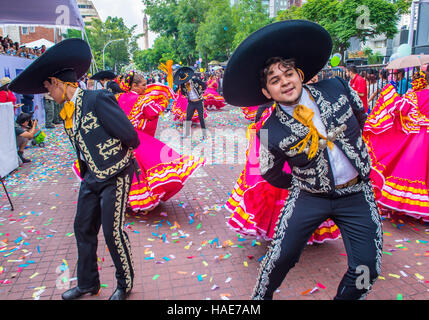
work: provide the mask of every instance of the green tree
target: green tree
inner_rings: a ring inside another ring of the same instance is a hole
[[[212,6],[208,11],[204,22],[199,27],[196,39],[197,50],[203,54],[206,63],[205,67],[207,67],[208,60],[218,60],[223,61],[229,58],[231,47],[235,34],[235,29],[233,23],[232,11],[230,5],[229,0],[217,0],[212,2]]]
[[[382,62],[383,58],[383,57],[379,52],[375,52],[370,48],[365,48],[362,50],[368,61],[368,65],[379,64]]]
[[[385,0],[309,0],[299,9],[293,9],[281,14],[279,19],[306,19],[321,24],[330,34],[334,43],[334,50],[343,54],[345,50],[349,47],[351,38],[355,37],[364,42],[377,36],[384,34],[388,38],[392,39],[398,31],[397,26],[401,14],[407,12],[411,3],[410,0],[397,0],[393,2]]]
[[[112,17],[109,16],[105,22],[94,18],[88,25],[85,30],[94,58],[96,65],[99,70],[103,69],[103,49],[110,40],[121,39],[123,41],[113,42],[105,48],[105,65],[106,69],[116,70],[114,72],[119,72],[122,68],[130,63],[132,55],[138,48],[137,40],[143,35],[139,34],[135,34],[136,25],[129,28],[125,25],[122,18]],[[69,29],[64,36],[67,38],[81,38],[81,32],[77,30]]]
[[[62,34],[63,38],[67,39],[72,38],[82,38],[82,34],[81,30],[73,29],[67,29],[67,32],[64,34]],[[84,29],[87,30],[87,28]]]
[[[294,6],[293,6],[289,8],[289,9],[278,12],[276,19],[276,21],[291,20],[302,19],[304,18],[302,12],[302,7]]]
[[[134,53],[133,57],[133,61],[139,70],[147,72],[158,69],[159,63],[164,63],[168,60],[178,61],[179,60],[178,56],[174,52],[173,48],[174,38],[165,36],[159,36],[154,42],[153,48],[145,50],[138,50]]]
[[[150,30],[160,34],[161,37],[172,38],[172,48],[169,48],[174,56],[190,65],[198,58],[199,54],[196,50],[196,43],[195,39],[200,23],[203,21],[209,5],[209,0],[142,0],[145,7],[145,13],[150,17],[149,24]]]
[[[261,0],[239,0],[239,4],[232,8],[233,21],[235,30],[237,31],[235,35],[233,40],[232,47],[234,49],[248,36],[252,33],[264,26],[272,22],[272,19],[269,18],[268,11],[263,5]]]
[[[243,39],[258,29],[272,22],[268,15],[268,11],[261,0],[241,0],[232,9],[228,0],[142,0],[145,6],[145,13],[150,17],[149,24],[150,30],[158,33],[162,37],[172,39],[171,53],[184,64],[193,65],[200,56],[204,58],[205,65],[211,59],[225,60]]]
[[[134,53],[133,57],[133,61],[134,63],[140,71],[149,72],[156,68],[156,59],[154,54],[153,49],[149,49],[145,50],[138,50]]]
[[[186,61],[188,65],[193,65],[194,61],[199,57],[200,53],[196,48],[196,38],[199,27],[204,20],[209,7],[209,2],[204,0],[180,0],[178,6],[176,13],[178,21],[178,31],[177,48],[178,54],[182,60]],[[214,5],[211,2],[210,5]]]
[[[178,6],[178,0],[142,0],[145,7],[144,12],[150,17],[149,24],[149,29],[163,36],[172,36],[177,40],[178,34],[178,20],[176,14]]]

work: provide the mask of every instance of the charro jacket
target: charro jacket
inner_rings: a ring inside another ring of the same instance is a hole
[[[327,148],[327,140],[319,139],[319,148],[314,158],[308,159],[307,149],[299,155],[297,149],[290,150],[307,136],[309,129],[277,106],[258,134],[261,144],[259,155],[260,170],[263,178],[276,187],[287,189],[293,185],[311,193],[326,194],[338,192],[335,188],[333,173],[330,165]],[[327,131],[327,139],[340,148],[356,170],[363,181],[368,181],[371,168],[371,163],[368,150],[362,138],[362,131],[366,120],[366,116],[361,99],[342,78],[334,78],[310,85],[304,85],[320,110],[321,119]],[[284,173],[283,168],[286,161],[291,169],[291,174]]]
[[[82,178],[87,170],[92,174],[97,181],[105,181],[116,175],[130,165],[133,154],[133,149],[140,144],[137,134],[128,118],[119,105],[114,95],[105,90],[88,91],[82,90],[78,93],[75,105],[74,122],[72,129],[65,129],[77,154]]]
[[[200,100],[203,100],[203,95],[207,87],[207,86],[204,82],[199,79],[194,77],[190,80],[189,81],[191,85],[192,86],[193,86]],[[185,83],[184,83],[180,85],[180,87],[182,94],[188,98],[189,98],[189,93]]]

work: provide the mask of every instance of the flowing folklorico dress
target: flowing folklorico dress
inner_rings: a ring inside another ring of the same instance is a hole
[[[173,120],[176,121],[182,122],[182,123],[186,121],[187,110],[188,102],[187,98],[182,94],[180,88],[178,92],[174,97],[175,101],[174,103],[173,103],[171,111],[173,112],[174,116]],[[197,123],[199,123],[199,119],[197,110],[196,110],[192,118],[192,122]],[[205,107],[204,110],[204,118],[207,118],[207,111]]]
[[[218,86],[216,79],[212,79],[207,82],[207,87],[203,95],[204,101],[204,106],[208,109],[216,109],[218,110],[222,108],[226,105],[224,98],[217,92]]]
[[[203,166],[205,162],[203,158],[196,159],[192,156],[182,155],[179,154],[162,142],[152,136],[154,125],[149,122],[155,120],[159,115],[168,105],[174,93],[168,86],[156,84],[149,85],[143,97],[131,92],[118,96],[118,101],[121,107],[128,116],[131,122],[134,126],[139,136],[140,142],[139,146],[135,151],[135,156],[142,172],[138,181],[136,176],[134,176],[129,197],[129,204],[134,212],[147,211],[151,210],[157,206],[161,201],[167,201],[181,190],[186,181],[199,167]]]
[[[205,164],[205,159],[179,154],[162,142],[154,137],[157,121],[160,114],[168,105],[171,97],[175,93],[167,86],[158,84],[148,85],[145,95],[139,95],[135,92],[131,91],[117,95],[118,103],[127,115],[134,127],[139,137],[140,143],[139,147],[134,152],[136,160],[141,170],[141,174],[138,178],[134,174],[128,201],[128,205],[133,212],[143,214],[157,207],[161,201],[165,202],[171,198],[181,190],[187,180],[197,169]]]
[[[248,121],[254,122],[256,117],[259,106],[252,106],[248,107],[244,107],[240,108],[244,115],[245,119],[250,120]]]
[[[371,180],[372,180],[377,202],[381,208],[389,208],[400,214],[408,215],[429,222],[429,89],[408,92],[403,97],[399,96],[394,87],[390,83],[382,91],[376,105],[368,118],[364,128],[363,137],[369,148],[372,161],[372,167]]]
[[[244,236],[250,236],[267,240],[272,240],[280,212],[284,206],[288,196],[288,190],[277,188],[271,185],[261,177],[259,167],[259,149],[260,143],[256,134],[274,110],[275,106],[265,110],[259,122],[255,124],[251,124],[248,129],[248,136],[249,142],[246,154],[247,158],[245,167],[236,183],[230,197],[225,204],[226,209],[232,214],[227,224],[232,229],[236,232]],[[332,220],[328,219],[320,225],[308,241],[308,244],[318,243],[322,243],[328,240],[334,240],[340,238],[340,232],[338,228]],[[284,172],[291,172],[286,162]]]

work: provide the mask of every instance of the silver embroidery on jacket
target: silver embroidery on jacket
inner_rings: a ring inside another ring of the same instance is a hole
[[[259,162],[261,175],[265,175],[268,171],[274,167],[274,157],[266,147],[262,144],[260,145],[259,156]]]
[[[365,299],[368,294],[372,289],[373,285],[375,281],[381,273],[382,247],[383,249],[383,236],[382,225],[379,211],[377,205],[375,201],[373,188],[371,182],[366,182],[368,183],[363,183],[363,191],[365,195],[366,202],[367,202],[370,208],[371,216],[372,221],[376,224],[376,233],[374,243],[376,250],[376,262],[375,267],[377,275],[375,278],[370,281],[369,287],[365,293],[360,297],[360,301],[361,300]]]
[[[298,138],[296,136],[292,135],[283,139],[279,144],[279,148],[284,151],[285,151],[293,144],[298,141]]]
[[[260,265],[258,279],[252,295],[252,299],[257,300],[262,300],[266,293],[267,288],[269,284],[269,277],[276,263],[280,256],[281,250],[281,244],[288,226],[288,221],[292,216],[295,206],[296,201],[300,193],[300,188],[295,185],[291,189],[285,207],[281,210],[281,215],[277,222],[274,232],[273,240],[265,256]]]

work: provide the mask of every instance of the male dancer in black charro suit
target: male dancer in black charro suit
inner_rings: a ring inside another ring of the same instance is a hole
[[[309,85],[304,85],[323,68],[331,53],[332,41],[327,31],[315,23],[302,20],[292,20],[271,24],[259,30],[243,41],[229,60],[224,79],[224,96],[227,102],[236,106],[260,105],[273,100],[276,104],[276,108],[258,133],[261,144],[259,152],[260,171],[263,178],[276,187],[289,189],[289,196],[278,220],[272,242],[266,255],[261,264],[259,275],[252,297],[254,299],[272,299],[275,291],[298,261],[307,241],[319,225],[328,218],[332,219],[340,229],[348,257],[348,268],[339,285],[335,300],[365,298],[381,271],[382,237],[382,226],[369,176],[371,169],[371,164],[368,150],[362,138],[362,132],[366,117],[361,100],[343,79],[336,78]],[[292,172],[288,174],[282,170],[286,161]]]
[[[186,120],[184,124],[184,136],[188,138],[191,134],[191,122],[196,109],[197,110],[201,127],[203,133],[203,137],[207,136],[206,132],[206,128],[204,116],[204,102],[203,95],[206,89],[207,85],[201,80],[194,76],[194,72],[191,68],[187,67],[182,67],[177,70],[174,75],[174,81],[179,87],[183,95],[188,99],[188,103]]]
[[[65,130],[77,154],[82,180],[80,188],[74,226],[74,230],[78,250],[77,273],[77,286],[63,293],[62,298],[66,300],[76,299],[88,293],[96,294],[101,290],[97,262],[97,236],[102,225],[105,240],[116,269],[117,287],[110,300],[123,300],[128,296],[133,286],[134,272],[130,245],[127,234],[123,231],[126,205],[134,170],[132,163],[133,151],[139,144],[138,136],[129,120],[118,104],[113,94],[105,90],[87,91],[78,88],[76,81],[89,69],[91,61],[90,47],[81,39],[69,39],[63,41],[46,51],[44,55],[36,60],[11,83],[11,90],[24,93],[39,93],[48,92],[59,103],[65,103],[60,115],[64,121]]]
[[[116,76],[113,72],[109,71],[99,71],[90,78],[91,79],[100,82],[100,83],[104,89],[108,90],[114,94],[122,93],[123,91],[119,86],[119,85],[115,80]]]

